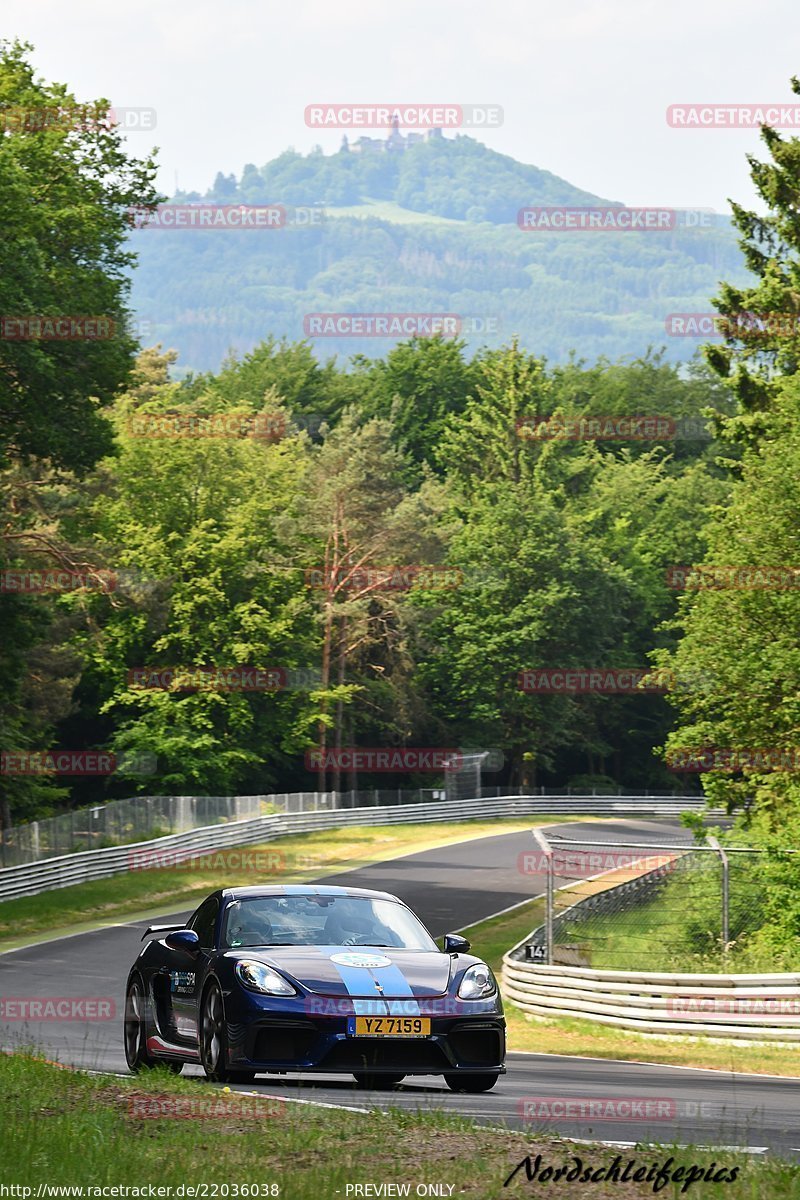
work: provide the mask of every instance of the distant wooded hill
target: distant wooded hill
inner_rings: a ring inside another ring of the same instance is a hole
[[[181,371],[215,369],[230,350],[245,352],[269,335],[303,338],[308,313],[459,313],[469,347],[498,345],[517,333],[524,347],[560,363],[573,352],[588,360],[643,354],[649,346],[665,346],[669,360],[690,359],[699,339],[668,335],[664,324],[670,313],[708,312],[720,278],[744,282],[748,276],[726,218],[705,217],[703,227],[684,227],[638,232],[520,230],[516,215],[523,206],[581,206],[619,204],[579,189],[548,172],[497,153],[469,137],[427,139],[399,152],[284,153],[260,169],[247,163],[240,178],[219,174],[206,195],[177,193],[175,203],[278,204],[313,208],[315,220],[260,230],[141,230],[131,238],[140,257],[132,294],[143,344],[161,343],[179,350]],[[384,354],[397,339],[362,337],[311,338],[318,357]]]

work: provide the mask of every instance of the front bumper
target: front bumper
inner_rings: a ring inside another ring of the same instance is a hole
[[[377,1074],[434,1075],[462,1071],[473,1073],[505,1073],[505,1021],[497,1004],[476,1001],[474,1013],[431,1017],[431,1035],[423,1037],[358,1037],[348,1035],[348,1015],[329,1016],[294,1010],[294,1003],[278,1011],[276,1005],[246,997],[247,1012],[234,1014],[228,1004],[228,1042],[230,1067],[268,1072],[371,1073]]]

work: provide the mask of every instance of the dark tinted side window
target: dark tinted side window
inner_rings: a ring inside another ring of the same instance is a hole
[[[194,930],[198,935],[201,947],[205,949],[213,949],[214,941],[214,934],[219,905],[218,899],[214,897],[205,901],[190,920],[188,927]]]

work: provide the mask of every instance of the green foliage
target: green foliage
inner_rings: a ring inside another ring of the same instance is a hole
[[[764,163],[748,154],[752,183],[768,212],[756,212],[732,202],[734,223],[740,234],[739,245],[756,282],[739,286],[733,281],[723,282],[714,303],[724,319],[725,344],[707,347],[707,358],[722,377],[729,379],[741,409],[727,426],[729,437],[746,442],[758,439],[763,430],[762,415],[782,386],[782,377],[796,374],[800,360],[800,330],[798,296],[800,285],[800,227],[797,216],[796,194],[800,178],[800,137],[783,138],[774,128],[762,127],[761,137],[772,159]],[[791,79],[792,92],[800,96],[800,79]]]
[[[746,449],[739,467],[740,476],[727,509],[715,511],[707,533],[709,551],[698,559],[687,555],[685,561],[723,568],[747,567],[740,578],[721,576],[719,585],[690,587],[680,600],[678,626],[683,635],[675,654],[659,656],[659,665],[670,666],[678,680],[696,681],[696,685],[675,691],[680,723],[668,741],[668,751],[714,747],[746,751],[772,749],[796,754],[800,716],[800,605],[796,583],[800,518],[800,433],[798,429],[800,386],[796,378],[788,378],[774,399],[772,412],[765,415],[765,431],[759,446]],[[720,772],[707,778],[707,791],[715,801],[734,808],[752,805],[770,816],[776,828],[783,825],[800,800],[796,770],[768,771],[747,767],[740,773]],[[754,568],[786,568],[784,586],[759,586]]]
[[[359,378],[364,390],[363,407],[377,415],[391,418],[395,439],[416,466],[424,462],[433,465],[437,447],[448,419],[462,413],[477,373],[476,366],[464,360],[464,341],[435,337],[417,338],[398,344],[381,360],[358,362]]]
[[[723,283],[715,303],[728,324],[725,345],[707,349],[709,362],[730,386],[738,406],[718,413],[717,425],[735,448],[723,466],[734,469],[735,479],[728,505],[709,508],[704,554],[685,553],[680,562],[706,568],[690,577],[671,631],[680,637],[676,650],[665,648],[653,656],[660,666],[670,668],[678,684],[672,696],[679,720],[666,742],[667,755],[715,750],[735,755],[731,768],[706,771],[702,781],[710,801],[738,814],[733,836],[743,844],[764,846],[769,852],[759,859],[765,910],[764,919],[736,949],[739,960],[755,969],[762,963],[797,965],[795,948],[800,927],[800,865],[784,851],[798,847],[800,800],[798,781],[798,735],[800,731],[800,607],[798,596],[798,530],[800,526],[800,461],[797,300],[800,277],[800,239],[795,198],[800,176],[800,138],[783,139],[774,129],[761,129],[772,161],[763,163],[750,156],[751,177],[768,211],[760,215],[734,204],[734,216],[748,267],[757,278],[751,287]],[[775,328],[744,328],[736,319],[741,315],[784,318]],[[800,95],[800,82],[792,80],[793,91]]]
[[[71,710],[59,720],[60,744],[99,745],[156,756],[157,775],[80,783],[82,801],[132,789],[163,793],[295,790],[315,783],[302,766],[302,753],[314,745],[489,745],[504,751],[509,783],[562,781],[588,774],[631,785],[671,786],[651,749],[668,733],[669,710],[660,696],[528,695],[518,689],[518,673],[532,666],[646,666],[648,654],[665,639],[655,628],[675,610],[664,572],[686,546],[701,552],[694,514],[724,499],[725,488],[704,441],[643,446],[523,438],[518,424],[531,415],[639,408],[643,396],[659,412],[696,415],[721,386],[701,373],[686,379],[656,357],[625,365],[549,367],[514,343],[468,362],[461,345],[436,338],[403,343],[385,360],[362,360],[353,375],[317,364],[304,345],[269,341],[241,359],[230,359],[219,374],[170,381],[171,354],[143,351],[129,387],[118,395],[109,418],[117,453],[101,463],[80,492],[43,491],[60,542],[118,570],[123,584],[112,594],[94,592],[53,602],[72,622],[68,642],[79,662],[70,686]],[[308,681],[274,693],[142,686],[130,678],[136,669],[209,667],[302,668]],[[283,436],[258,440],[242,428],[227,437],[142,436],[147,418],[270,414]],[[441,587],[437,576],[400,588],[382,586],[380,571],[415,564],[456,568],[459,586]],[[303,427],[312,410],[324,416],[311,438]],[[351,775],[332,780],[340,788],[371,782]]]
[[[56,338],[6,335],[0,338],[0,489],[4,502],[0,569],[14,571],[49,566],[90,568],[77,546],[70,553],[60,537],[60,520],[47,511],[49,502],[63,514],[75,485],[74,475],[84,476],[113,445],[110,428],[100,413],[128,377],[136,344],[125,331],[130,268],[135,259],[126,244],[129,231],[128,208],[155,204],[153,161],[128,158],[119,133],[109,120],[107,101],[79,104],[65,86],[37,80],[28,57],[30,46],[0,41],[0,211],[4,235],[0,241],[0,311],[4,318],[98,318],[97,338]],[[16,594],[3,588],[0,594],[0,623],[3,629],[0,675],[4,703],[0,723],[0,747],[14,751],[42,744],[57,721],[65,719],[79,668],[74,651],[75,617],[46,597]],[[65,793],[37,776],[3,777],[0,787],[0,826],[8,825],[11,813],[33,815]]]
[[[537,167],[521,164],[462,134],[454,138],[433,138],[419,142],[400,153],[342,151],[329,157],[313,151],[306,157],[290,149],[259,170],[252,164],[246,165],[238,188],[234,177],[219,173],[205,197],[220,202],[275,203],[310,206],[345,206],[367,197],[394,198],[405,208],[463,220],[473,210],[471,219],[500,223],[516,221],[517,210],[527,204],[572,204],[605,203],[598,198]]]
[[[155,169],[152,160],[132,160],[123,151],[121,135],[108,119],[106,101],[81,106],[62,84],[45,84],[35,77],[26,44],[0,42],[0,198],[4,234],[0,246],[0,311],[6,316],[96,316],[107,319],[115,334],[94,340],[0,339],[0,467],[8,463],[8,456],[47,458],[56,466],[85,472],[112,444],[98,410],[110,400],[129,373],[135,342],[124,334],[129,269],[135,259],[125,245],[129,230],[128,207],[153,205],[157,198],[152,185]]]

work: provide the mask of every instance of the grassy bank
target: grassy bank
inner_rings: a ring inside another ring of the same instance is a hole
[[[561,1179],[541,1185],[529,1183],[521,1170],[506,1189],[503,1184],[526,1155],[542,1155],[541,1168],[574,1167],[575,1155],[596,1172],[608,1167],[619,1152],[623,1165],[633,1157],[638,1167],[667,1162],[671,1152],[663,1147],[620,1151],[597,1145],[569,1143],[547,1132],[516,1133],[478,1128],[465,1119],[403,1111],[357,1113],[222,1092],[203,1083],[155,1072],[133,1079],[75,1073],[21,1055],[0,1055],[0,1086],[4,1099],[2,1182],[30,1187],[35,1198],[39,1186],[111,1187],[120,1185],[177,1189],[182,1185],[207,1187],[206,1196],[235,1196],[234,1185],[258,1186],[259,1191],[239,1191],[238,1195],[279,1196],[284,1200],[345,1200],[354,1185],[409,1184],[412,1197],[420,1185],[435,1184],[445,1188],[438,1195],[488,1200],[545,1193],[554,1200],[653,1196],[653,1183],[578,1182]],[[671,1168],[739,1169],[734,1183],[693,1183],[688,1194],[700,1200],[764,1197],[800,1198],[800,1168],[734,1153],[676,1149]],[[679,1194],[680,1183],[668,1185],[660,1194],[669,1198]]]
[[[494,834],[520,831],[522,847],[529,847],[532,818],[380,826],[348,827],[284,837],[262,845],[215,852],[173,867],[132,871],[101,880],[0,903],[0,949],[8,949],[40,937],[54,936],[129,919],[192,908],[210,891],[219,886],[266,882],[303,882],[430,848]],[[550,817],[535,823],[550,824],[587,818]]]
[[[588,1021],[537,1017],[526,1014],[511,1003],[507,1003],[508,1041],[511,1050],[572,1055],[710,1068],[724,1070],[800,1077],[800,1046],[759,1046],[744,1044],[720,1044],[699,1039],[645,1036],[632,1031],[603,1026]],[[474,952],[483,956],[499,975],[503,954],[544,921],[544,902],[538,899],[505,915],[478,924],[463,931],[471,940]]]

